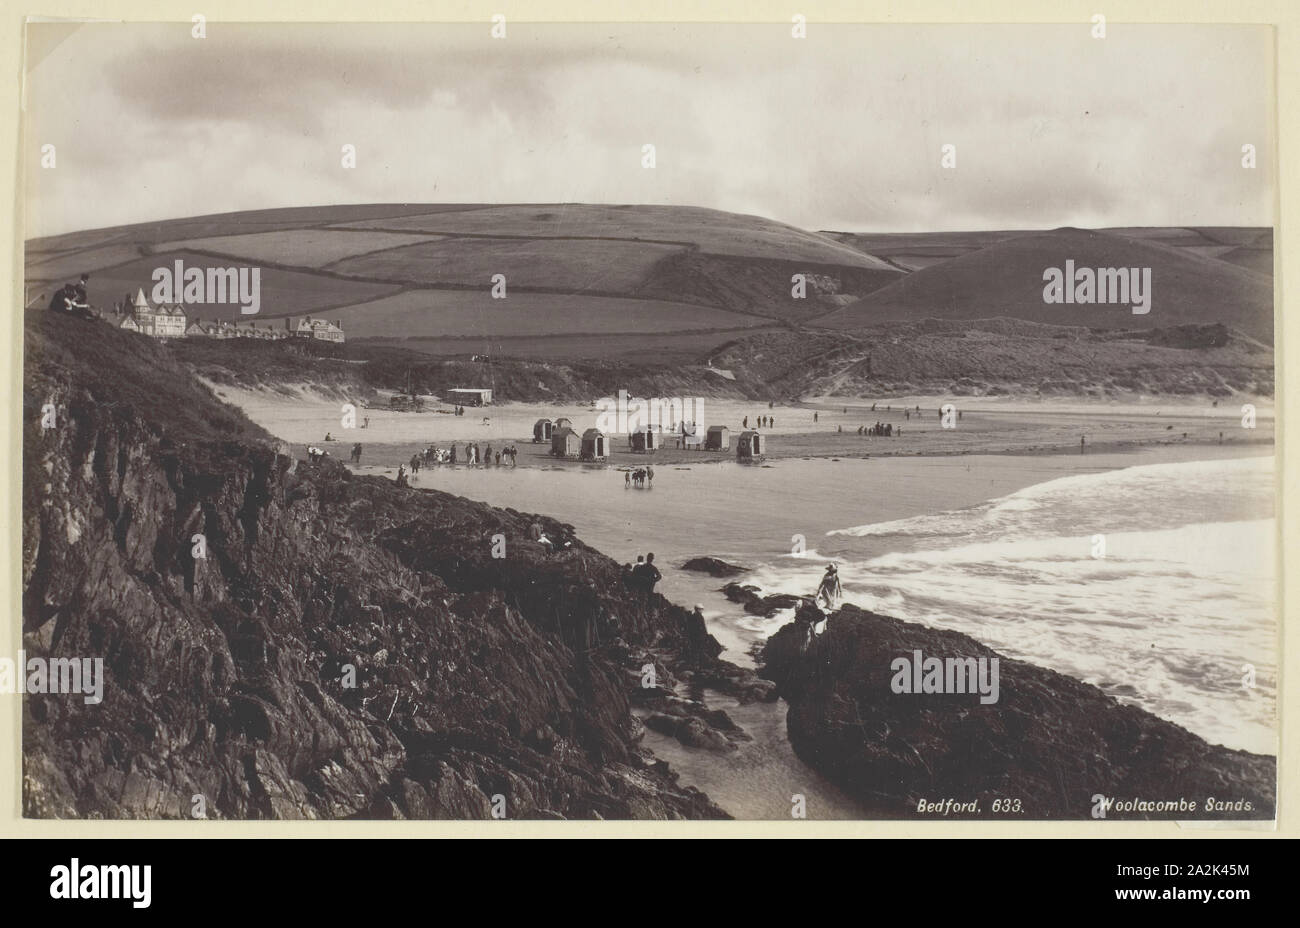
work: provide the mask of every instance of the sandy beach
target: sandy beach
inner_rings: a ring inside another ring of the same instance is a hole
[[[650,454],[631,452],[626,434],[610,434],[610,454],[602,466],[552,457],[549,444],[533,442],[533,424],[540,418],[569,418],[578,432],[596,425],[597,409],[593,406],[512,403],[465,410],[464,416],[453,416],[451,407],[432,402],[421,414],[356,406],[356,428],[344,428],[343,400],[306,392],[298,394],[215,386],[218,397],[240,407],[253,421],[291,445],[294,454],[303,455],[308,444],[326,448],[335,458],[348,459],[352,443],[363,444],[363,464],[396,467],[430,445],[477,443],[499,449],[507,443],[517,447],[519,467],[633,467],[645,465],[692,465],[735,460],[736,437],[759,416],[770,416],[775,425],[759,429],[767,438],[766,460],[789,458],[871,458],[891,456],[982,454],[1092,454],[1151,446],[1273,446],[1274,419],[1272,403],[1256,402],[1255,428],[1243,427],[1242,402],[1212,400],[1131,402],[978,397],[910,397],[873,402],[820,398],[796,407],[705,398],[703,424],[729,427],[731,446],[724,452],[677,448],[674,435],[665,436],[663,447]],[[857,429],[878,422],[894,426],[893,437],[859,436]],[[943,428],[939,409],[951,402],[959,415],[952,428]]]

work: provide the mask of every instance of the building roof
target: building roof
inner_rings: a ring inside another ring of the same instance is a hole
[[[588,429],[583,433],[582,437],[584,440],[604,437],[604,433],[598,429],[593,427]]]

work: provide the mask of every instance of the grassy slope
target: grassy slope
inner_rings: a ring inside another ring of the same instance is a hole
[[[382,332],[365,331],[365,305],[386,294],[410,293],[439,295],[488,288],[493,274],[505,274],[511,292],[564,295],[584,318],[604,317],[582,330],[599,333],[627,331],[627,298],[637,299],[650,309],[671,303],[669,317],[645,330],[677,329],[688,322],[679,314],[693,306],[744,313],[762,320],[801,319],[834,307],[826,298],[850,299],[891,281],[902,273],[888,264],[826,236],[762,218],[688,207],[547,205],[499,206],[398,204],[236,213],[76,233],[28,243],[27,276],[31,295],[81,271],[91,271],[91,301],[106,306],[149,281],[154,268],[182,257],[188,265],[251,265],[263,267],[263,315],[272,317],[355,307],[352,335],[394,335],[391,318]],[[789,279],[794,272],[815,274],[808,300],[791,300]],[[542,337],[574,334],[572,313],[531,332]],[[753,323],[740,318],[710,318],[693,323],[692,328],[733,328]],[[208,303],[193,310],[202,318],[238,316],[231,306]],[[418,321],[424,305],[419,299],[401,302],[400,310]],[[464,307],[477,333],[478,307]],[[439,335],[445,327],[441,317],[433,323]]]
[[[848,330],[885,321],[936,318],[969,320],[1005,316],[1052,324],[1121,328],[1136,328],[1220,322],[1267,341],[1272,341],[1272,280],[1236,266],[1153,241],[1067,228],[1005,240],[916,272],[850,306],[820,318],[817,325]],[[1148,315],[1133,315],[1127,306],[1043,303],[1043,269],[1064,266],[1065,259],[1073,259],[1077,267],[1152,267],[1152,308]]]

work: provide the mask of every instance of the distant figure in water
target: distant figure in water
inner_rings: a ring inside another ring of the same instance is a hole
[[[370,419],[369,417],[363,417],[363,423],[362,428],[368,428],[369,423]]]
[[[327,432],[323,440],[328,442],[334,440],[332,436],[329,432]]]
[[[744,417],[742,420],[742,427],[744,428],[748,428],[748,417]]]
[[[821,581],[814,602],[820,603],[824,599],[828,609],[833,608],[835,601],[843,594],[836,566],[830,563]]]
[[[351,452],[351,462],[359,464],[362,456],[362,447],[361,443],[355,443]]]
[[[818,423],[818,413],[814,411],[814,423]]]
[[[1085,453],[1085,437],[1081,435],[1080,442],[1080,450],[1081,454]]]

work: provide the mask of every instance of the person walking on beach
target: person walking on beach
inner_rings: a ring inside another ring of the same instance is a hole
[[[827,609],[832,609],[836,600],[843,594],[836,566],[832,563],[828,566],[819,585],[815,599],[818,604],[824,599]]]
[[[625,489],[630,489],[632,484],[631,475],[631,471],[625,471]]]

